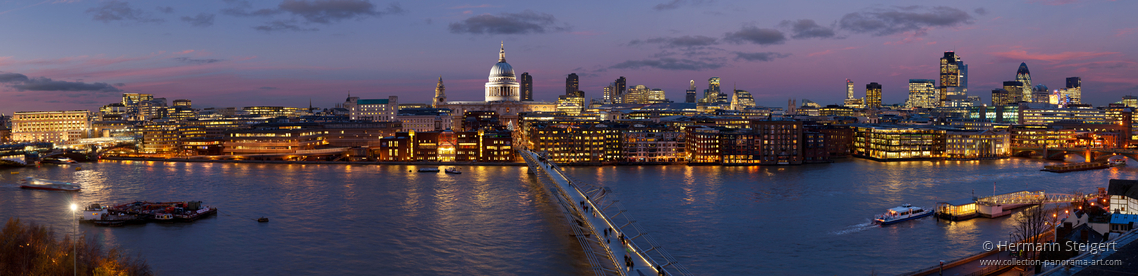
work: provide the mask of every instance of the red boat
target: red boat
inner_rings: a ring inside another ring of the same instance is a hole
[[[20,181],[20,187],[24,189],[52,190],[55,191],[77,191],[81,190],[81,186],[77,184],[69,182],[57,181],[42,179],[31,177],[27,177]]]

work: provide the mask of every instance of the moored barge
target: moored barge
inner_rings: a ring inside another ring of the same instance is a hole
[[[155,222],[185,222],[194,221],[217,213],[217,207],[203,206],[201,201],[151,202],[138,201],[110,206],[104,206],[93,204],[85,209],[80,220],[98,225],[115,226],[134,223]]]
[[[1087,162],[1085,163],[1080,163],[1050,166],[1046,166],[1042,171],[1046,171],[1050,172],[1061,173],[1079,171],[1092,170],[1099,169],[1103,169],[1111,167],[1111,164],[1107,162]]]

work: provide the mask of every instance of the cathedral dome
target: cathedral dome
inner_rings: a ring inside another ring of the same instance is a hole
[[[516,80],[515,73],[511,65],[506,62],[504,55],[504,43],[499,54],[499,61],[491,68],[486,85],[486,101],[520,101],[520,96],[519,91],[520,85]]]
[[[496,64],[491,68],[488,80],[491,81],[499,81],[505,78],[512,80],[516,79],[514,70],[511,65],[502,60]]]

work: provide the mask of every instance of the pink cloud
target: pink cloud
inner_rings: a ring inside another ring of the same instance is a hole
[[[1119,52],[1065,52],[1054,54],[1030,53],[1024,50],[1012,50],[1004,52],[998,52],[988,53],[994,56],[1000,61],[1013,62],[1032,60],[1052,62],[1061,62],[1073,60],[1082,60],[1105,56],[1119,54]]]
[[[859,47],[849,46],[851,47],[847,47],[839,49],[831,49],[823,51],[815,52],[807,54],[807,57],[819,56],[826,55],[833,53],[837,50],[849,50],[861,48]]]
[[[1076,67],[1099,68],[1106,68],[1110,69],[1127,67],[1138,64],[1138,62],[1132,61],[1118,60],[1120,61],[1098,61],[1078,63],[1066,64],[1058,65],[1051,67],[1054,68]]]
[[[1121,29],[1117,31],[1115,37],[1120,37],[1131,33],[1138,32],[1138,27],[1134,27],[1134,28]]]
[[[830,49],[832,50],[819,51],[821,52],[815,52],[807,54],[807,57],[810,57],[824,55],[830,54],[834,52],[834,50]]]

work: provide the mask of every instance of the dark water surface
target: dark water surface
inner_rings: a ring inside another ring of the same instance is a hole
[[[300,274],[357,275],[578,275],[588,270],[578,244],[531,175],[526,174],[524,167],[466,167],[462,175],[408,173],[414,166],[366,166],[134,162],[81,163],[83,170],[51,166],[15,170],[16,176],[3,169],[0,179],[0,218],[17,217],[54,227],[58,232],[71,233],[75,225],[68,207],[71,202],[108,204],[138,200],[161,201],[200,200],[219,209],[219,216],[185,224],[152,224],[112,228],[81,224],[79,230],[112,246],[117,245],[132,253],[140,253],[160,275],[295,275]],[[25,175],[83,183],[85,189],[79,193],[21,190],[12,183]],[[254,219],[265,215],[271,222],[258,224]]]
[[[142,255],[162,275],[286,275],[297,274],[366,275],[591,275],[577,242],[535,178],[522,167],[465,167],[462,175],[408,173],[415,166],[370,166],[133,162],[105,161],[74,170],[72,166],[0,170],[0,218],[17,217],[53,227],[64,234],[76,227],[67,205],[143,201],[201,200],[220,209],[219,216],[187,224],[152,224],[111,228],[80,225],[78,230],[103,242]],[[869,217],[906,202],[930,208],[938,201],[991,194],[994,183],[998,192],[1040,188],[1052,192],[1093,192],[1112,178],[1138,179],[1138,168],[1123,168],[1062,174],[1039,172],[1046,161],[1019,159],[984,161],[905,162],[884,163],[853,159],[830,164],[783,167],[648,166],[610,167],[567,167],[567,172],[576,179],[610,186],[641,225],[693,272],[703,275],[858,275],[902,273],[981,251],[981,242],[1006,239],[1012,225],[1009,219],[977,219],[961,222],[944,222],[929,218],[882,228],[869,225]],[[24,175],[81,182],[86,189],[78,194],[17,189],[13,183]],[[256,223],[253,218],[268,216],[270,223]]]

